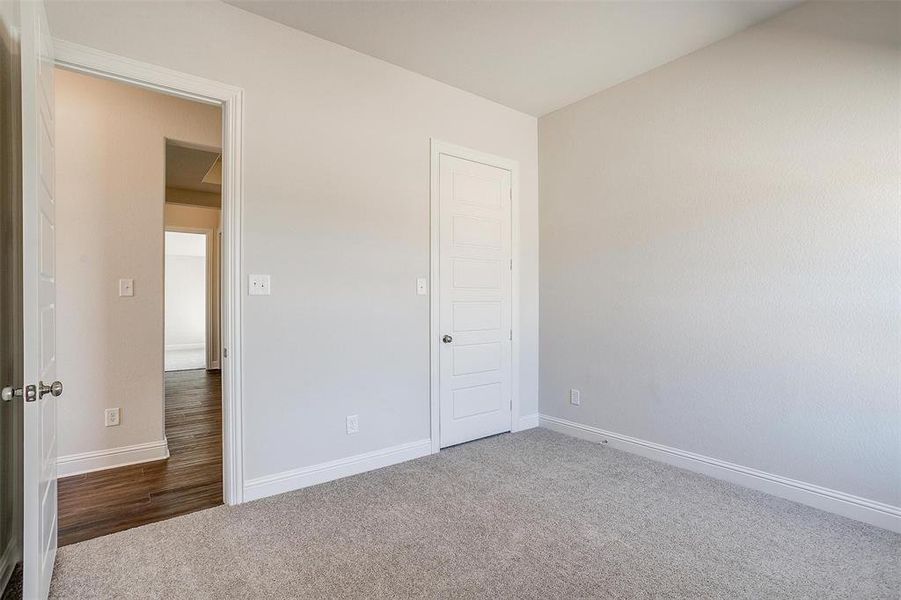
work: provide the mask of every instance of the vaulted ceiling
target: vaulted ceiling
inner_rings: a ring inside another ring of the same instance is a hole
[[[471,92],[532,115],[543,115],[709,45],[799,4],[801,0],[762,0],[574,1],[554,2],[516,1],[338,1],[226,0],[229,4]]]

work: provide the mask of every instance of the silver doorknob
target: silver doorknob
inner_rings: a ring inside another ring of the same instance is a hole
[[[446,343],[450,343],[454,340],[453,339],[451,335],[444,335],[442,339],[443,342]]]
[[[63,392],[63,386],[60,381],[56,381],[48,386],[41,381],[39,390],[41,399],[42,397],[49,393],[54,397],[59,397]]]
[[[23,392],[23,388],[16,388],[12,386],[8,386],[3,388],[0,392],[0,399],[5,402],[10,402],[13,398],[22,396]]]

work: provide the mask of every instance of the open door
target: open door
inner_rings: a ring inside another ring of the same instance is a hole
[[[24,388],[19,392],[24,405],[23,510],[23,578],[25,599],[45,599],[48,595],[57,547],[57,398],[63,389],[56,379],[56,324],[55,217],[53,41],[50,35],[43,1],[21,2],[22,150],[23,180],[23,314]]]

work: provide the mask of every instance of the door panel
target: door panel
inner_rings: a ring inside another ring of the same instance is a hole
[[[440,443],[443,447],[511,430],[511,308],[512,279],[510,267],[511,249],[511,174],[508,170],[448,155],[440,154],[439,160],[439,336],[450,336],[452,340],[439,346]]]
[[[53,65],[52,42],[42,2],[23,2],[21,35],[23,188],[23,339],[25,384],[40,388],[42,383],[49,385],[56,380],[56,344],[55,175]],[[24,598],[47,598],[57,547],[57,418],[57,399],[51,394],[43,395],[39,392],[24,403],[23,546],[23,570]]]

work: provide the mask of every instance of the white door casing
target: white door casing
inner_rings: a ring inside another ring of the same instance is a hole
[[[56,316],[55,201],[53,47],[43,3],[36,1],[21,3],[23,202],[23,314],[24,382],[27,387],[24,400],[23,533],[23,579],[25,599],[43,599],[48,596],[57,546],[57,397],[40,392],[42,384],[50,385],[56,378]]]
[[[122,82],[182,98],[221,106],[223,119],[222,158],[223,163],[221,228],[223,233],[221,254],[220,339],[223,352],[220,361],[223,385],[223,492],[225,502],[231,506],[244,502],[242,368],[242,285],[243,141],[243,89],[227,84],[176,71],[63,40],[54,40],[56,66],[78,72]]]
[[[511,430],[513,390],[512,348],[513,344],[512,217],[512,173],[509,169],[482,161],[439,152],[437,169],[438,219],[438,375],[440,448]]]

